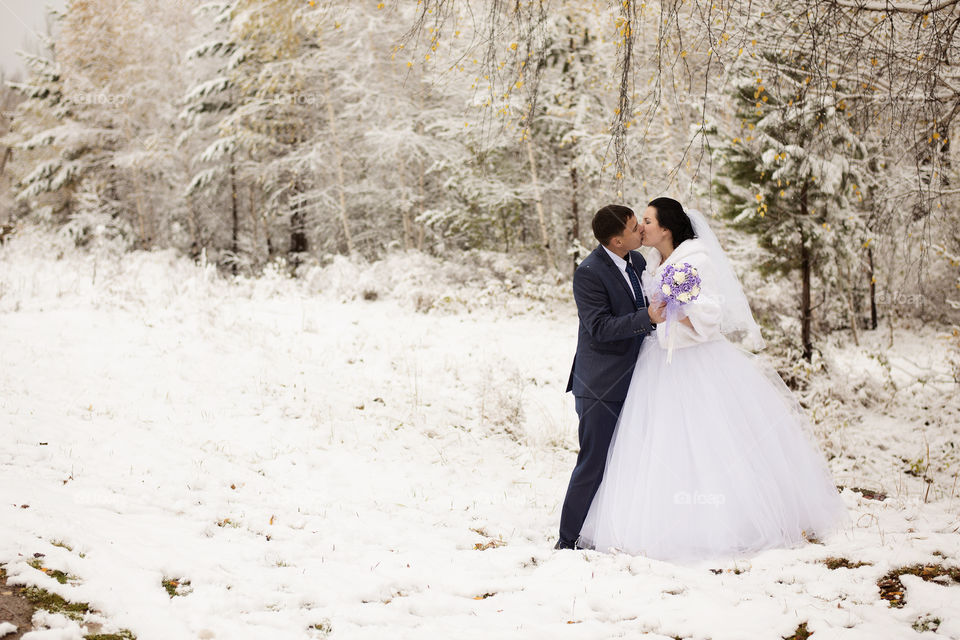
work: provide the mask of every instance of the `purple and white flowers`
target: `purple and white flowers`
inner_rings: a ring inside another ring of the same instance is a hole
[[[684,305],[694,301],[699,297],[701,280],[697,269],[687,262],[678,265],[670,264],[664,266],[661,274],[660,291],[666,304],[666,311],[667,363],[671,362],[676,333],[671,332],[671,326],[678,321],[680,308]]]
[[[688,263],[684,262],[679,265],[670,264],[665,266],[662,272],[660,290],[664,297],[669,308],[672,303],[676,307],[696,300],[700,293],[700,287],[701,281],[697,269]]]

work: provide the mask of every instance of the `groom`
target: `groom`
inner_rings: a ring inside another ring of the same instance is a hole
[[[636,250],[642,244],[642,227],[631,208],[608,204],[596,213],[592,223],[593,233],[600,244],[576,269],[573,280],[573,289],[579,317],[579,331],[576,353],[566,391],[573,391],[579,422],[580,452],[571,477],[562,509],[559,536],[555,549],[574,549],[583,523],[603,476],[609,445],[627,392],[642,340],[664,320],[663,306],[649,307],[641,289],[639,277],[647,264]]]

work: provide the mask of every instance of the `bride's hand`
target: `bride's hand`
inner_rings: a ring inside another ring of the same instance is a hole
[[[652,323],[657,324],[661,323],[665,321],[665,302],[655,302],[647,308],[650,319]]]

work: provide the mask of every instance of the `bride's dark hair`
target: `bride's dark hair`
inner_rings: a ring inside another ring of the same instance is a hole
[[[682,241],[696,237],[691,220],[678,201],[665,197],[660,197],[649,202],[648,206],[655,208],[657,213],[657,221],[660,226],[671,231],[673,245],[675,249]]]

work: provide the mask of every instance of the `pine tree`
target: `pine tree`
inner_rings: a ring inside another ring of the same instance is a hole
[[[15,189],[16,199],[28,206],[40,217],[59,222],[65,222],[70,216],[71,192],[79,183],[84,167],[83,157],[88,137],[73,117],[74,104],[64,95],[64,84],[60,66],[50,57],[30,55],[24,57],[29,75],[25,82],[11,83],[11,87],[24,97],[17,109],[11,134],[8,138],[17,154],[15,170],[19,176]]]
[[[172,185],[182,178],[173,170],[173,102],[178,98],[174,43],[170,37],[182,21],[186,10],[173,0],[157,3],[124,5],[123,0],[74,0],[60,21],[57,40],[48,47],[57,57],[27,56],[30,78],[17,86],[26,99],[21,105],[14,126],[19,180],[16,197],[38,215],[65,224],[75,212],[76,196],[82,182],[89,180],[84,203],[89,212],[90,194],[96,192],[111,216],[129,222],[116,227],[132,230],[140,247],[152,246],[165,231],[166,216],[158,214],[157,203],[164,202],[163,214],[178,208],[171,199]],[[135,30],[138,38],[125,36]]]
[[[850,196],[858,193],[866,169],[860,161],[869,155],[844,114],[846,103],[812,90],[803,56],[793,56],[789,60],[770,56],[764,66],[742,60],[731,83],[738,121],[716,143],[715,160],[719,168],[714,187],[723,207],[722,213],[734,227],[757,235],[761,246],[769,251],[767,260],[761,265],[766,271],[788,275],[799,271],[801,294],[800,306],[802,356],[809,360],[813,355],[812,321],[814,277],[825,285],[839,283],[848,272],[857,250],[866,240],[867,233],[862,218],[851,214]],[[758,69],[777,69],[766,75]]]
[[[235,2],[209,2],[200,6],[197,13],[205,19],[204,41],[189,50],[185,56],[195,80],[187,91],[181,116],[186,125],[177,145],[188,154],[185,160],[191,177],[183,194],[190,211],[188,222],[191,238],[191,253],[197,256],[203,249],[216,249],[226,244],[231,262],[235,269],[241,254],[240,185],[238,167],[240,154],[237,135],[220,125],[236,113],[242,103],[235,82],[235,70],[243,61],[245,52],[240,43],[230,32],[229,25]],[[218,242],[219,229],[229,228],[229,242]],[[258,220],[250,202],[253,236],[258,228]],[[224,225],[223,209],[229,212],[229,224]],[[255,241],[249,248],[252,253],[257,253]]]

